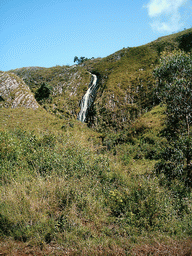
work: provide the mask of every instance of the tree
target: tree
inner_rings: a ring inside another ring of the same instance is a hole
[[[160,65],[154,70],[154,74],[157,80],[157,88],[156,92],[159,99],[166,104],[166,118],[167,116],[166,128],[164,131],[168,143],[166,148],[162,150],[161,157],[161,161],[156,166],[156,173],[164,173],[166,177],[170,180],[177,178],[185,181],[188,185],[192,186],[192,140],[191,136],[192,112],[192,60],[189,55],[181,51],[176,51],[170,54],[164,53],[160,61]]]
[[[80,57],[79,59],[76,55],[74,58],[74,62],[78,63],[76,64],[81,64],[89,59],[85,57]],[[93,60],[93,57],[92,58]]]
[[[78,60],[79,60],[77,56],[75,56],[74,59],[74,63],[77,62],[78,64]]]

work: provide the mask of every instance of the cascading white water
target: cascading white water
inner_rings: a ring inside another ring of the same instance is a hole
[[[94,101],[95,97],[96,97],[97,87],[97,76],[94,74],[92,74],[92,79],[88,89],[86,93],[83,97],[80,103],[81,109],[78,115],[77,119],[81,121],[81,122],[85,122],[86,120],[87,114],[89,109]]]

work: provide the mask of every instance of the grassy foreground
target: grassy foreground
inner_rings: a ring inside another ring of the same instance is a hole
[[[128,132],[124,136],[124,141],[117,143],[118,137],[106,137],[103,143],[101,134],[94,132],[83,124],[74,120],[69,121],[55,117],[42,109],[37,110],[15,109],[0,109],[0,233],[1,237],[0,252],[6,255],[191,255],[192,215],[191,203],[192,195],[190,191],[186,191],[182,184],[175,180],[170,188],[163,185],[153,173],[154,164],[158,161],[158,150],[165,145],[166,141],[159,135],[164,123],[164,107],[157,106],[134,123]]]

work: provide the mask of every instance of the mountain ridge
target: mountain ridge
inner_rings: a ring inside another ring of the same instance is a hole
[[[50,93],[49,97],[41,100],[39,104],[47,110],[63,118],[77,118],[80,108],[79,104],[89,85],[91,78],[89,72],[97,75],[98,79],[98,90],[96,99],[89,113],[87,121],[89,126],[101,132],[108,130],[116,131],[128,128],[131,122],[153,107],[157,103],[155,98],[154,91],[155,80],[152,74],[155,65],[157,65],[161,52],[165,51],[170,51],[177,49],[191,51],[192,47],[192,28],[181,32],[166,36],[161,37],[151,42],[141,46],[124,48],[104,58],[89,59],[79,65],[67,66],[56,66],[51,68],[35,67],[18,68],[10,71],[20,77],[29,87],[34,95],[43,83],[49,84]]]

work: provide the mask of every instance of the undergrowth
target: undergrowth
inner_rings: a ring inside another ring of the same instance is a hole
[[[162,131],[165,127],[165,106],[160,106],[154,91],[154,79],[151,72],[158,61],[161,52],[166,49],[171,51],[176,48],[191,50],[191,30],[162,38],[144,46],[124,49],[103,59],[88,60],[83,66],[43,68],[25,68],[12,71],[24,80],[36,96],[42,96],[40,88],[48,89],[47,97],[37,97],[40,105],[45,109],[32,110],[20,108],[16,109],[2,108],[0,112],[0,235],[4,242],[12,241],[14,246],[23,243],[41,250],[53,246],[70,255],[127,255],[148,252],[142,255],[157,255],[158,250],[163,246],[163,252],[178,253],[167,249],[171,243],[181,252],[185,243],[182,241],[188,238],[186,244],[190,243],[192,234],[192,195],[190,189],[186,189],[185,184],[176,177],[168,185],[164,175],[157,176],[154,171],[154,166],[159,163],[162,149],[166,148],[167,139],[162,135]],[[94,130],[77,121],[76,117],[80,109],[78,105],[88,86],[90,79],[90,75],[86,70],[98,75],[99,87],[98,96],[92,110],[93,114],[90,118],[89,126],[95,128]],[[186,46],[184,39],[188,35]],[[188,250],[185,255],[190,255]]]
[[[113,245],[119,248],[128,247],[142,241],[149,241],[152,234],[156,237],[186,238],[192,235],[191,194],[182,190],[182,184],[175,180],[174,184],[176,193],[159,183],[158,178],[153,175],[152,171],[155,159],[149,159],[146,155],[141,159],[137,159],[134,152],[139,150],[138,142],[145,137],[147,133],[138,134],[133,152],[126,156],[131,158],[127,160],[118,154],[122,148],[116,148],[117,154],[112,151],[101,151],[101,146],[98,142],[98,136],[91,132],[88,137],[79,136],[86,127],[78,128],[78,122],[74,122],[75,131],[69,126],[65,132],[62,128],[59,120],[54,129],[30,130],[19,124],[12,129],[6,121],[4,113],[2,125],[6,123],[8,127],[4,129],[1,125],[0,140],[0,174],[1,178],[0,191],[0,231],[1,237],[11,237],[17,241],[27,242],[33,245],[43,247],[51,243],[56,243],[69,249],[80,251],[84,248],[98,248],[101,244],[105,249]],[[20,114],[26,111],[14,110]],[[132,145],[124,143],[124,148]],[[47,122],[52,121],[50,116]],[[180,196],[181,189],[184,194]],[[145,117],[142,122],[147,121]]]

